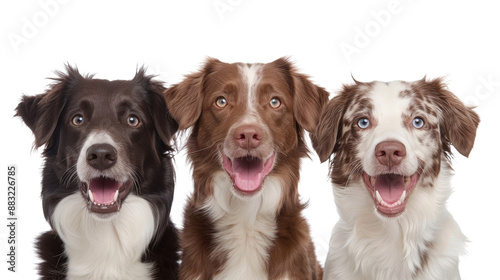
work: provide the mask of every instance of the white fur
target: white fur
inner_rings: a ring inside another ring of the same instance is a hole
[[[409,198],[404,212],[399,216],[390,218],[380,215],[374,206],[373,199],[361,179],[351,181],[345,186],[334,185],[334,195],[340,218],[333,230],[328,254],[325,264],[324,279],[343,279],[376,280],[401,279],[424,280],[460,279],[458,267],[459,256],[464,253],[465,237],[451,215],[446,208],[446,202],[451,192],[450,180],[451,168],[446,158],[442,155],[440,172],[432,186],[423,187],[418,182]],[[418,159],[431,163],[433,149],[439,144],[429,140],[423,145],[416,140],[416,135],[421,135],[427,131],[410,128],[402,122],[402,115],[406,112],[411,99],[398,97],[398,93],[405,88],[405,84],[398,82],[386,83],[377,83],[368,94],[373,106],[372,115],[376,121],[376,125],[363,133],[361,142],[356,151],[356,156],[362,161],[363,169],[369,174],[377,170],[377,161],[374,156],[375,146],[383,140],[397,140],[405,145],[407,154],[398,171],[409,176],[417,171]],[[426,115],[422,112],[413,112],[412,117],[424,115],[431,122],[436,123],[437,119],[431,115]],[[424,263],[420,258],[424,255],[428,256]],[[354,109],[347,111],[347,116],[354,113]]]
[[[346,189],[341,186],[334,186],[335,201],[341,218],[334,228],[330,242],[330,248],[325,264],[324,279],[371,279],[375,280],[396,279],[423,279],[427,280],[460,279],[458,268],[458,256],[464,253],[464,244],[466,240],[453,218],[445,208],[445,203],[451,192],[449,180],[450,172],[448,164],[443,164],[441,172],[433,189],[424,189],[417,186],[407,204],[405,213],[395,218],[383,218],[376,211],[370,196],[362,182],[350,185]],[[426,248],[426,243],[433,244],[427,250],[428,258],[426,266],[421,271],[419,250]]]
[[[240,116],[231,126],[224,140],[223,147],[223,153],[231,159],[242,156],[251,155],[266,160],[272,156],[274,151],[274,145],[271,132],[269,128],[262,119],[257,110],[258,105],[257,88],[262,78],[262,65],[256,64],[250,65],[240,65],[239,70],[243,81],[247,84],[248,90],[247,101],[245,109]],[[236,129],[244,125],[250,125],[255,126],[261,129],[263,139],[258,148],[252,149],[241,149],[236,143],[231,135],[234,135]]]
[[[87,209],[88,205],[79,190],[73,194],[61,200],[57,205],[51,219],[57,232],[65,244],[65,252],[68,256],[67,279],[91,279],[95,280],[130,279],[151,279],[152,264],[141,263],[141,258],[153,237],[156,227],[152,209],[146,200],[130,193],[124,201],[119,212],[107,214],[92,213]],[[113,140],[107,132],[98,130],[90,133],[82,146],[77,163],[77,173],[80,181],[86,181],[99,176],[106,176],[122,182],[129,181],[131,172],[125,150]],[[86,160],[86,152],[91,145],[104,143],[109,144],[116,149],[118,154],[117,161],[113,167],[103,170],[97,170],[89,166]]]
[[[225,172],[219,172],[214,177],[214,196],[206,202],[203,209],[207,211],[213,222],[217,233],[215,237],[217,245],[216,251],[227,252],[227,261],[224,265],[222,272],[214,277],[215,280],[226,279],[253,280],[257,279],[262,280],[268,279],[266,265],[268,258],[268,252],[276,233],[275,215],[281,200],[281,181],[274,177],[266,178],[260,193],[248,198],[242,198],[234,195],[232,191],[232,182]]]
[[[87,209],[87,205],[80,193],[76,192],[60,201],[56,207],[52,219],[55,229],[65,244],[65,251],[68,257],[68,268],[67,279],[90,279],[94,280],[131,279],[151,279],[152,264],[141,263],[141,257],[150,243],[156,228],[153,213],[148,202],[140,197],[130,194],[124,202],[120,211],[109,218],[101,219],[98,215],[90,213]]]
[[[254,64],[248,65],[247,63],[243,65],[239,65],[239,69],[240,73],[244,80],[247,84],[248,89],[247,102],[247,109],[249,114],[256,115],[257,109],[256,111],[257,99],[257,88],[262,78],[262,70],[263,66],[259,64]]]
[[[374,107],[372,114],[377,121],[376,129],[369,129],[364,141],[357,148],[359,157],[363,159],[363,166],[368,175],[373,175],[377,173],[378,160],[372,155],[376,145],[383,141],[394,140],[401,142],[407,148],[407,155],[403,163],[401,164],[399,172],[408,176],[413,174],[417,171],[418,165],[417,156],[413,150],[410,142],[415,141],[408,129],[401,122],[401,115],[403,112],[403,108],[407,108],[411,100],[396,97],[400,92],[406,88],[403,84],[396,82],[389,85],[382,83],[376,84],[370,93],[371,100]]]
[[[216,233],[215,237],[216,247],[213,254],[224,254],[228,257],[220,273],[212,279],[217,280],[230,280],[234,279],[243,280],[264,280],[268,279],[267,265],[269,256],[269,251],[276,234],[276,212],[281,206],[283,182],[279,178],[271,176],[265,178],[261,189],[258,193],[251,196],[244,196],[236,192],[230,177],[223,170],[213,176],[214,195],[205,202],[202,210],[207,211],[213,223]],[[262,65],[258,64],[246,65],[239,65],[239,70],[243,80],[247,85],[248,89],[246,106],[240,118],[234,121],[228,132],[223,145],[223,153],[230,158],[246,155],[257,156],[265,161],[271,157],[275,151],[271,131],[259,115],[257,89],[262,77]],[[252,149],[241,149],[234,141],[233,135],[235,130],[243,125],[253,125],[259,127],[262,132],[263,139],[258,148]],[[286,275],[283,280],[290,279]]]
[[[90,133],[85,141],[83,146],[80,151],[77,162],[77,174],[81,181],[87,182],[91,179],[101,176],[112,178],[121,182],[125,182],[129,179],[130,168],[128,168],[126,153],[120,145],[118,145],[108,133],[104,131],[94,131]],[[93,168],[88,165],[86,158],[88,148],[95,144],[108,144],[114,147],[117,151],[118,156],[117,161],[113,167],[101,171]]]

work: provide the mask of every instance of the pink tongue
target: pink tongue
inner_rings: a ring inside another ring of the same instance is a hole
[[[243,191],[251,192],[257,190],[261,185],[265,176],[271,171],[274,159],[274,153],[271,158],[266,161],[264,164],[262,159],[251,157],[247,157],[237,158],[232,161],[232,167],[233,179],[235,184],[237,188]]]
[[[104,204],[108,204],[114,201],[114,196],[117,189],[119,189],[120,185],[117,181],[107,178],[102,177],[96,178],[91,180],[89,184],[89,188],[93,196],[94,202]]]
[[[377,190],[384,201],[390,204],[398,201],[402,194],[405,189],[404,184],[404,177],[399,175],[391,174],[384,174],[386,175],[381,175],[377,177],[374,188],[375,188],[376,192]]]

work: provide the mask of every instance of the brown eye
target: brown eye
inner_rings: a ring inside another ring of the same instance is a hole
[[[279,107],[280,107],[281,103],[280,99],[276,97],[275,97],[271,99],[270,103],[271,107],[275,109]]]
[[[74,126],[81,126],[84,122],[84,118],[83,116],[78,114],[79,115],[75,115],[72,119],[72,121],[71,121]]]
[[[127,120],[128,125],[132,127],[138,127],[141,123],[139,119],[134,115],[130,115]]]
[[[226,107],[227,105],[227,100],[223,97],[219,97],[217,98],[215,103],[217,107],[222,108]]]

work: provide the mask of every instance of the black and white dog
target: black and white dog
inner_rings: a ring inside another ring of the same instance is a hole
[[[169,144],[178,126],[169,114],[162,93],[165,89],[160,83],[145,75],[145,70],[141,68],[132,80],[103,80],[81,75],[76,68],[66,66],[67,73],[58,72],[59,76],[47,92],[34,96],[24,96],[17,108],[17,113],[35,134],[35,149],[45,145],[43,153],[45,164],[43,169],[42,192],[43,212],[53,230],[40,235],[37,244],[38,252],[42,261],[39,268],[42,279],[177,279],[178,271],[179,248],[176,230],[169,218],[174,189],[174,173],[170,153],[172,149]]]

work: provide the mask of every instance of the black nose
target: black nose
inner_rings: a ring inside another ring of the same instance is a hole
[[[103,170],[107,169],[111,167],[116,163],[117,157],[117,153],[116,149],[112,146],[108,144],[96,144],[89,147],[87,151],[87,157],[86,157],[88,164],[95,168],[99,170]]]

